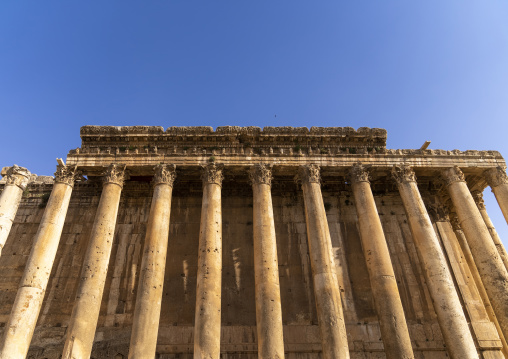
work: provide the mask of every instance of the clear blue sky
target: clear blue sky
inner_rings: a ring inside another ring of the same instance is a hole
[[[508,157],[508,1],[496,1],[388,1],[296,1],[181,0],[125,1],[27,1],[1,0],[0,5],[0,167],[16,164],[27,167],[34,173],[48,175],[54,172],[56,157],[65,157],[69,149],[80,147],[79,127],[83,125],[158,125],[163,127],[186,125],[327,126],[380,127],[388,129],[388,148],[419,148],[425,140],[432,140],[431,148],[452,149],[495,149]],[[487,207],[502,238],[508,241],[508,227],[488,189]]]

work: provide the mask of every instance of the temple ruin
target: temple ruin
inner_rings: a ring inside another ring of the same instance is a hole
[[[59,159],[54,177],[37,176],[20,166],[3,167],[0,185],[0,359],[114,358],[207,359],[458,358],[508,358],[508,256],[483,204],[482,192],[490,186],[508,222],[508,180],[505,161],[498,151],[409,149],[386,149],[387,131],[378,128],[322,127],[212,127],[87,126],[81,127],[81,147],[70,151],[65,160]]]

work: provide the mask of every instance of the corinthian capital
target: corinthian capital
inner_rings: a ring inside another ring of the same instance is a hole
[[[15,185],[24,190],[28,184],[31,174],[27,169],[16,165],[14,165],[7,170],[6,179],[6,185]]]
[[[498,166],[498,167],[487,170],[484,173],[487,182],[491,188],[497,187],[498,186],[502,184],[508,184],[508,177],[505,171],[502,167]]]
[[[82,177],[81,171],[77,171],[77,166],[67,165],[60,163],[57,165],[57,169],[54,174],[56,183],[61,183],[66,184],[73,187],[75,180]]]
[[[271,186],[272,176],[272,170],[273,164],[265,164],[261,163],[255,165],[250,168],[249,173],[249,178],[252,184],[266,184]]]
[[[320,166],[319,166],[315,164],[312,164],[308,165],[304,165],[299,167],[297,176],[295,178],[297,182],[304,183],[318,183],[318,185],[321,181],[320,170]]]
[[[392,176],[393,179],[399,184],[410,182],[416,182],[416,178],[415,174],[413,170],[410,166],[406,165],[394,165],[391,172]]]
[[[478,209],[482,210],[486,208],[485,207],[483,196],[483,193],[478,190],[476,190],[471,192],[473,198],[478,208]]]
[[[349,171],[349,178],[351,182],[351,183],[355,183],[364,182],[370,183],[370,178],[369,173],[367,169],[364,165],[359,162],[358,162],[351,167]]]
[[[465,177],[463,173],[458,166],[454,166],[443,171],[442,173],[442,177],[444,181],[446,186],[448,186],[453,183],[456,182],[465,182]]]
[[[172,187],[176,178],[176,166],[173,164],[160,164],[154,167],[155,173],[153,180],[153,185],[155,186],[159,184],[167,184]]]
[[[203,182],[204,185],[209,184],[216,184],[220,186],[222,186],[223,176],[223,164],[210,163],[202,166],[202,171],[201,178]]]
[[[113,163],[109,165],[109,166],[103,173],[103,184],[112,183],[119,185],[121,187],[123,187],[124,182],[126,178],[126,170],[125,172],[126,165],[124,164],[117,164]]]

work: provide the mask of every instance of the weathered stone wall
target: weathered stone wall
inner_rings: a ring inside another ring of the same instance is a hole
[[[222,358],[257,358],[253,255],[252,192],[247,181],[223,182],[222,208],[223,226],[222,313],[221,348]],[[285,348],[288,358],[303,359],[320,358],[321,345],[313,290],[302,192],[293,183],[282,188],[273,187],[273,200],[280,282]],[[139,270],[152,193],[149,181],[141,179],[127,182],[122,193],[113,247],[92,358],[126,358],[130,337]],[[157,352],[160,358],[192,358],[193,332],[196,293],[197,255],[202,195],[199,184],[182,181],[175,184],[172,202],[168,250]],[[384,358],[383,346],[367,269],[361,244],[356,211],[351,193],[341,188],[324,186],[323,195],[336,262],[350,349],[352,358]],[[60,358],[78,285],[80,272],[101,191],[99,184],[89,181],[75,186],[56,258],[28,358]],[[446,358],[446,349],[401,200],[396,192],[375,194],[376,203],[387,241],[416,358]],[[32,243],[44,210],[44,194],[51,192],[51,184],[29,185],[29,193],[25,192],[0,260],[0,322],[3,327],[7,321]],[[454,233],[438,231],[462,300],[477,341],[490,339],[483,349],[498,345],[494,337],[479,338],[493,329],[484,306]],[[488,329],[473,329],[482,325]]]

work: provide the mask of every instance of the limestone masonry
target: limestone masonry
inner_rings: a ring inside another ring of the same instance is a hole
[[[217,127],[147,127],[85,126],[81,128],[82,147],[70,151],[65,162],[59,158],[54,177],[38,176],[17,165],[3,168],[0,184],[0,359],[83,359],[87,358],[140,359],[244,359],[421,358],[508,358],[508,256],[485,208],[481,193],[490,185],[508,222],[508,180],[504,158],[496,151],[455,151],[419,149],[387,150],[385,129],[338,127]]]

